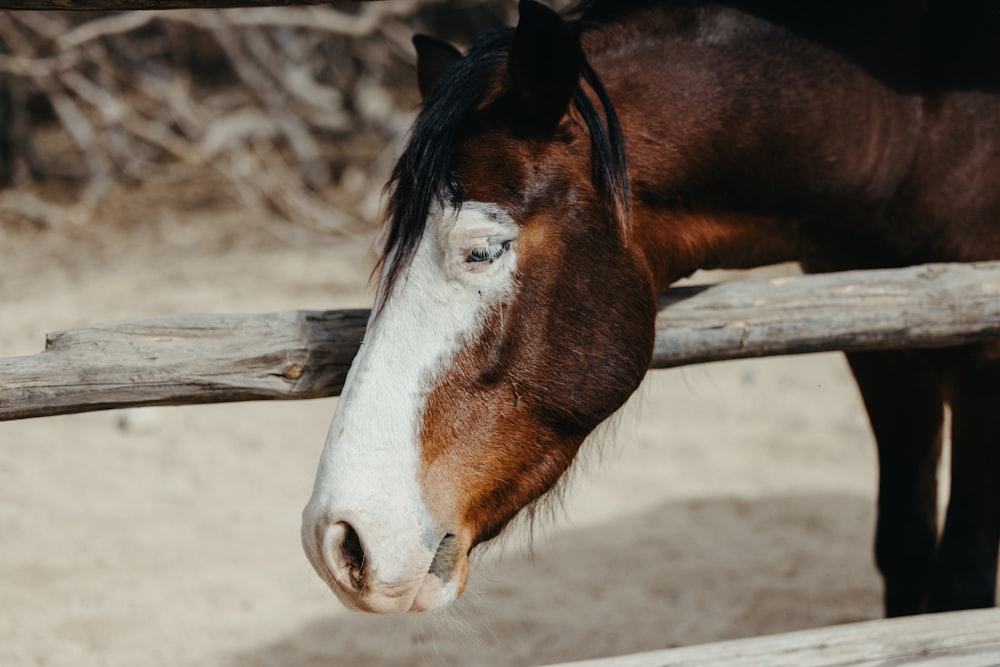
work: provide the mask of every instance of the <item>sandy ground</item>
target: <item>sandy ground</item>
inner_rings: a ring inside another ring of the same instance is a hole
[[[561,507],[554,505],[551,520],[535,526],[532,550],[523,549],[525,529],[481,556],[461,603],[440,614],[376,618],[344,611],[312,572],[299,547],[299,518],[336,400],[162,408],[0,423],[0,665],[116,666],[535,665],[810,627],[878,617],[881,589],[870,557],[875,477],[873,447],[856,391],[838,354],[707,365],[653,373],[612,430],[588,445]],[[130,222],[109,228],[96,224],[50,233],[0,226],[0,357],[38,352],[47,332],[103,321],[175,312],[245,312],[366,305],[370,234],[353,240],[319,238],[296,248],[272,239],[250,214],[213,199],[156,207],[135,193],[123,193],[110,211]]]

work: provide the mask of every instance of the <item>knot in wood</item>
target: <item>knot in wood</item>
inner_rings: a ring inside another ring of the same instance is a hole
[[[300,379],[303,375],[305,370],[302,364],[291,364],[286,367],[283,372],[284,377],[290,380],[295,380]]]

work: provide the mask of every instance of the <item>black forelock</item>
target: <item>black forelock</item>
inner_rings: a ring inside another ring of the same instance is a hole
[[[412,130],[408,144],[396,165],[386,186],[389,197],[387,212],[387,227],[380,263],[385,269],[382,290],[390,290],[415,251],[433,206],[457,202],[460,197],[460,186],[454,179],[452,159],[458,130],[473,112],[482,104],[499,68],[506,59],[513,28],[504,28],[477,41],[463,58],[454,64],[425,100]]]
[[[378,268],[385,269],[381,285],[380,304],[384,304],[389,294],[412,259],[434,206],[461,203],[461,185],[454,178],[453,157],[460,128],[483,103],[498,72],[506,61],[514,28],[503,28],[476,41],[462,59],[455,63],[425,100],[412,130],[409,141],[386,186],[389,195],[385,235]],[[597,75],[585,59],[581,76],[599,98],[604,116],[600,115],[588,96],[579,88],[573,98],[573,105],[586,125],[591,138],[593,182],[610,217],[627,233],[630,210],[629,184],[624,141],[613,105]],[[591,22],[581,22],[577,28],[592,27]]]

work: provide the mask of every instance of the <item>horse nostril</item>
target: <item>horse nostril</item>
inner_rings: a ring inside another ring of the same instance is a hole
[[[352,585],[359,591],[363,589],[367,571],[366,555],[360,538],[356,530],[348,522],[338,522],[344,531],[344,535],[339,548],[339,560]]]

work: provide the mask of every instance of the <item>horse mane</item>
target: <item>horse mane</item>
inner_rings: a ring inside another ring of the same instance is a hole
[[[452,159],[459,130],[472,113],[484,103],[500,67],[506,62],[514,28],[502,28],[475,41],[464,57],[451,67],[445,77],[426,98],[418,115],[409,140],[385,187],[388,199],[382,248],[373,274],[382,270],[383,275],[376,313],[380,310],[413,258],[434,205],[461,204],[461,186],[454,178]],[[611,219],[616,222],[624,237],[628,237],[631,205],[625,143],[614,107],[597,74],[584,56],[581,78],[597,96],[603,116],[580,85],[571,102],[586,126],[591,138],[593,183]],[[570,23],[579,32],[597,27],[597,23],[581,15]]]

